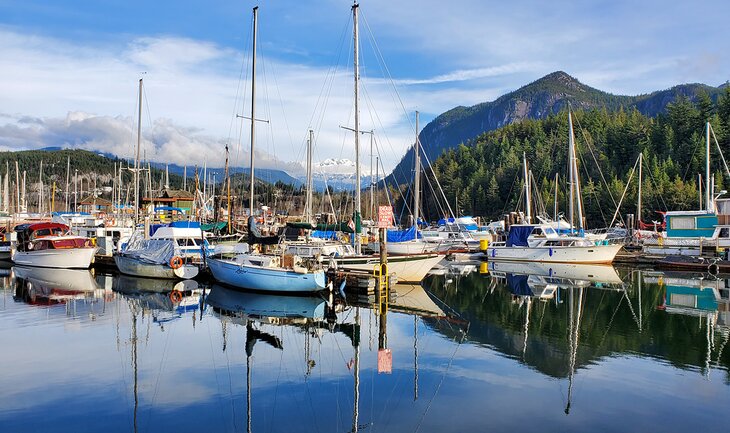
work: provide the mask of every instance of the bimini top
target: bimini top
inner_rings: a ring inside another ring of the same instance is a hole
[[[532,225],[514,225],[510,227],[508,238],[506,244],[507,247],[520,246],[526,247],[530,245],[528,245],[528,238],[536,226]]]
[[[15,227],[15,232],[25,232],[29,234],[36,232],[43,232],[47,231],[46,235],[59,232],[64,233],[69,230],[68,226],[64,224],[52,222],[40,222],[38,223],[22,224]]]

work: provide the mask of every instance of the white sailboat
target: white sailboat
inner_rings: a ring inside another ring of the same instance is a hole
[[[419,237],[419,229],[418,225],[420,210],[420,152],[418,112],[417,110],[415,123],[416,135],[414,146],[414,169],[413,218],[414,222],[413,239],[401,240],[388,240],[386,249],[389,254],[399,255],[410,254],[417,254],[433,252],[439,247],[440,242],[429,242]],[[380,242],[375,241],[368,244],[369,248],[377,253],[380,253]]]
[[[567,235],[559,234],[550,223],[533,223],[531,209],[530,175],[528,171],[526,158],[523,153],[524,183],[526,213],[522,223],[511,225],[507,242],[496,242],[490,245],[486,253],[490,261],[504,260],[509,261],[518,261],[568,263],[611,264],[623,245],[611,244],[604,240],[585,236],[583,224],[582,202],[572,121],[572,114],[568,110],[569,135],[570,221],[571,233]],[[577,211],[577,218],[574,217]]]
[[[436,265],[442,258],[439,254],[430,253],[394,255],[388,244],[388,269],[397,275],[398,281],[405,282],[420,282],[432,267]],[[353,18],[354,56],[354,128],[356,163],[355,190],[355,209],[354,220],[358,228],[361,215],[361,185],[359,155],[360,151],[359,140],[360,133],[359,118],[359,55],[358,10],[359,6],[356,2],[352,7]],[[372,272],[374,265],[379,264],[379,255],[361,255],[361,240],[358,232],[355,239],[355,255],[351,256],[324,258],[331,261],[340,269]]]

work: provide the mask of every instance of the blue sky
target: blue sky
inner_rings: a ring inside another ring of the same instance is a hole
[[[60,145],[109,151],[124,156],[132,155],[137,80],[145,70],[145,151],[151,159],[191,164],[221,164],[223,144],[230,142],[239,165],[247,165],[248,126],[235,121],[235,114],[250,112],[248,100],[242,107],[248,73],[238,76],[250,53],[251,9],[256,3],[249,1],[82,1],[0,0],[0,148],[13,149]],[[669,2],[654,0],[645,1],[503,2],[468,0],[446,3],[437,0],[405,1],[364,0],[360,5],[363,88],[361,127],[376,130],[386,168],[393,166],[413,140],[413,110],[422,111],[421,127],[442,112],[459,105],[469,105],[493,99],[556,70],[564,70],[590,86],[618,94],[640,94],[686,82],[702,82],[716,86],[730,79],[730,59],[726,47],[725,22],[730,13],[730,1]],[[297,171],[301,166],[307,128],[313,127],[316,137],[315,159],[353,158],[352,136],[338,126],[352,124],[351,32],[350,1],[317,0],[305,2],[277,1],[261,2],[257,113],[271,121],[258,127],[259,165]],[[373,39],[393,80],[391,84],[375,54]]]

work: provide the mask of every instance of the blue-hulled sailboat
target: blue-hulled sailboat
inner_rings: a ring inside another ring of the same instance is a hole
[[[233,287],[245,289],[272,292],[316,292],[325,289],[325,278],[324,271],[320,269],[310,269],[301,258],[291,255],[272,255],[258,254],[251,252],[246,247],[245,252],[222,253],[214,255],[207,259],[207,264],[214,278],[218,281]],[[254,189],[255,179],[254,175],[255,113],[256,38],[257,34],[257,6],[253,10],[253,25],[254,29],[253,43],[251,115],[250,182],[250,198],[248,228],[248,244],[252,246],[257,244],[266,245],[278,244],[279,240],[278,236],[262,237],[257,229],[254,216]]]

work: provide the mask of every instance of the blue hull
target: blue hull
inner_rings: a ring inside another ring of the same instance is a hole
[[[208,259],[207,264],[215,280],[230,286],[244,289],[275,292],[317,292],[325,289],[325,278],[324,271],[318,271],[304,274],[284,269],[268,268],[253,266],[241,265],[224,260],[214,259]]]

